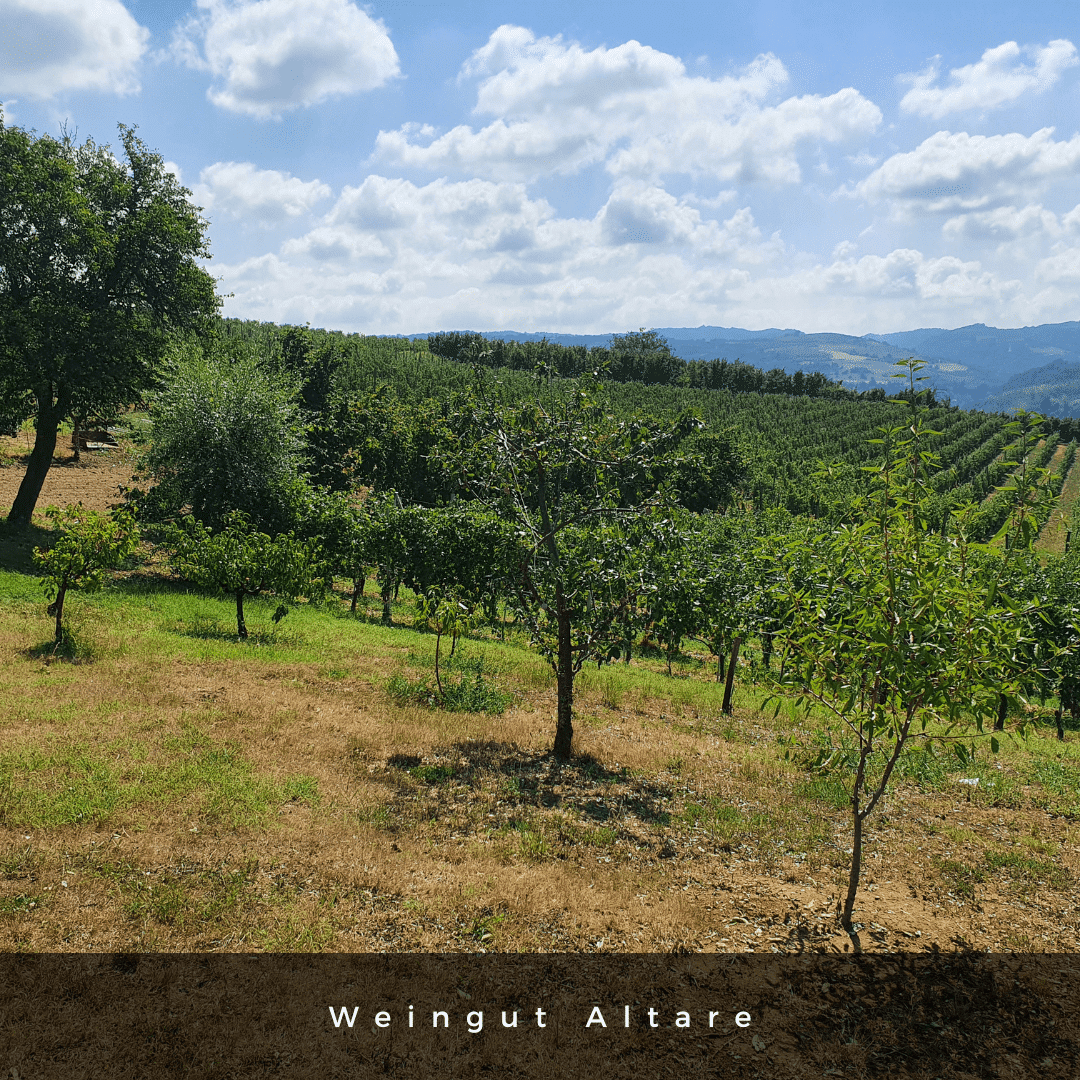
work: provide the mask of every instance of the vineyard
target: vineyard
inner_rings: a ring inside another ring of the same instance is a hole
[[[76,465],[63,455],[52,469],[98,485],[84,510],[36,518],[31,544],[5,535],[0,583],[0,640],[5,656],[0,724],[10,737],[0,756],[0,931],[9,949],[812,950],[943,948],[1074,949],[1080,937],[1072,894],[1080,863],[1080,562],[1066,546],[1078,487],[1075,422],[961,411],[922,390],[916,365],[898,371],[897,394],[856,394],[811,373],[783,377],[730,362],[677,365],[655,334],[626,335],[603,351],[481,341],[459,334],[426,343],[223,320],[212,339],[187,341],[144,409],[112,418],[120,448]],[[13,499],[22,457],[18,440],[7,440],[0,492]],[[127,507],[111,517],[90,511],[112,500]]]

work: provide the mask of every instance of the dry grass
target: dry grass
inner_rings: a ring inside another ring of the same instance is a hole
[[[842,787],[810,776],[781,758],[789,721],[760,713],[752,682],[740,686],[734,717],[720,716],[718,689],[702,658],[685,657],[680,677],[668,678],[659,659],[589,670],[579,678],[574,761],[562,766],[549,755],[555,695],[543,661],[514,643],[468,642],[516,702],[502,717],[395,705],[385,690],[390,674],[431,664],[432,635],[320,611],[299,610],[271,633],[267,611],[252,605],[253,643],[230,638],[228,605],[136,579],[97,598],[71,598],[88,663],[47,663],[32,653],[50,629],[32,579],[6,574],[0,616],[0,948],[29,950],[770,951],[843,949],[833,914],[847,859]],[[867,948],[1017,948],[1074,950],[1080,937],[1072,898],[1080,865],[1076,820],[1079,745],[1072,735],[1064,745],[1041,739],[980,764],[981,786],[961,788],[939,762],[902,782],[872,826],[860,910]]]

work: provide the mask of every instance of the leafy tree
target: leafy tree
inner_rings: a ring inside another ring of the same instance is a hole
[[[815,766],[841,770],[851,778],[852,858],[841,923],[850,934],[860,877],[864,824],[882,798],[902,752],[916,738],[927,745],[951,744],[965,760],[971,732],[983,733],[985,721],[997,716],[1001,700],[1014,697],[1026,682],[1024,651],[1029,622],[1023,609],[1003,592],[999,573],[986,573],[987,564],[974,557],[961,520],[948,535],[926,529],[925,503],[931,491],[927,478],[936,458],[926,447],[934,433],[925,429],[915,384],[919,363],[908,361],[910,419],[908,426],[883,429],[884,463],[870,471],[875,489],[860,505],[858,521],[833,528],[813,523],[780,554],[774,599],[782,622],[783,674],[775,680],[775,691],[787,698],[793,711],[818,709],[830,718],[826,746],[817,750]]]
[[[643,327],[637,332],[611,336],[609,375],[619,381],[635,381],[647,384],[672,384],[685,372],[685,363],[672,353],[666,340],[654,330],[647,330]]]
[[[624,526],[631,519],[664,501],[664,475],[678,461],[677,446],[700,423],[687,414],[668,426],[636,418],[616,418],[604,407],[601,384],[584,377],[571,394],[555,394],[547,405],[535,400],[511,406],[488,395],[482,385],[478,403],[464,428],[474,435],[443,456],[468,492],[512,523],[525,554],[512,587],[518,615],[552,668],[559,686],[554,752],[562,760],[570,757],[573,737],[572,714],[574,677],[587,660],[607,657],[617,644],[619,627],[643,587],[640,571],[635,572]],[[625,492],[634,493],[632,502],[623,501]]]
[[[223,528],[215,532],[193,517],[185,517],[182,527],[174,527],[170,539],[173,569],[180,575],[196,584],[235,596],[238,638],[245,640],[248,636],[244,613],[244,599],[269,592],[284,601],[292,601],[303,595],[319,595],[324,587],[324,571],[317,542],[298,539],[289,533],[272,537],[255,529],[244,513],[235,511],[226,515]],[[274,616],[275,624],[287,613],[287,606],[280,604]]]
[[[221,528],[230,513],[238,510],[272,534],[294,527],[310,493],[302,472],[304,461],[304,424],[297,402],[297,381],[275,370],[252,349],[236,342],[209,341],[204,346],[192,341],[179,348],[170,369],[168,384],[151,399],[152,428],[144,465],[155,484],[141,500],[155,517],[170,518],[187,511],[213,529]]]
[[[357,497],[340,491],[317,495],[313,500],[306,524],[306,531],[317,537],[323,551],[329,573],[333,576],[346,578],[352,585],[350,611],[356,613],[359,598],[363,595],[368,569],[375,561],[375,532],[372,506],[366,505]]]
[[[58,645],[64,641],[63,615],[66,595],[70,588],[91,592],[101,588],[105,570],[118,568],[136,550],[139,540],[133,509],[125,508],[111,516],[83,508],[81,503],[75,506],[69,505],[62,510],[54,506],[46,508],[46,516],[62,533],[49,549],[34,548],[33,558],[43,574],[41,580],[49,605],[49,613],[55,615],[55,640]]]
[[[431,399],[415,403],[405,403],[390,389],[383,384],[366,394],[333,395],[310,435],[315,476],[320,485],[339,490],[365,485],[381,492],[394,490],[406,504],[433,505],[450,493],[444,489],[442,475],[429,466],[431,454],[446,437],[448,431],[442,403]]]
[[[210,255],[204,234],[206,223],[188,200],[190,193],[166,170],[161,155],[148,150],[131,129],[121,125],[122,160],[90,140],[77,147],[68,135],[59,140],[4,125],[0,114],[0,378],[6,410],[36,416],[36,440],[7,522],[21,528],[28,526],[53,457],[59,425],[69,416],[110,413],[135,401],[152,385],[175,332],[203,324],[219,306],[212,278],[196,262]]]

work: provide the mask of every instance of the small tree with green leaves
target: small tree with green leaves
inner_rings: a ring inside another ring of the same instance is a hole
[[[907,361],[911,418],[907,426],[882,430],[883,463],[871,468],[874,491],[862,502],[854,523],[831,528],[813,522],[778,555],[775,594],[784,660],[773,690],[792,710],[826,715],[825,746],[818,745],[814,767],[838,771],[850,780],[852,850],[847,893],[840,916],[843,927],[854,936],[853,912],[859,883],[865,823],[883,797],[902,753],[916,739],[927,746],[950,746],[966,761],[972,740],[998,712],[1001,700],[1015,699],[1030,680],[1024,661],[1031,613],[1006,595],[1002,575],[1007,563],[976,558],[965,534],[963,513],[947,536],[927,527],[928,476],[936,462],[926,443],[934,433],[925,429],[916,386],[919,362]]]
[[[470,604],[454,591],[445,592],[436,588],[420,599],[420,613],[436,633],[436,645],[434,663],[434,671],[440,703],[445,701],[445,692],[441,681],[440,664],[440,648],[442,638],[449,634],[456,640],[457,636],[466,634],[475,629],[483,620],[483,612],[476,603]]]
[[[34,548],[33,558],[42,573],[41,581],[49,604],[49,613],[55,615],[55,640],[58,646],[64,642],[63,616],[66,594],[71,588],[91,592],[100,589],[106,571],[118,567],[135,552],[139,542],[139,534],[134,519],[134,508],[125,508],[112,515],[86,509],[80,504],[62,509],[54,506],[47,507],[46,516],[62,533],[49,549]]]
[[[584,376],[571,394],[553,390],[550,402],[530,401],[512,406],[486,393],[478,367],[479,399],[467,421],[456,425],[471,436],[441,451],[464,489],[512,524],[523,554],[510,589],[520,622],[555,673],[558,689],[554,755],[561,760],[571,757],[573,686],[576,675],[587,660],[606,658],[619,643],[621,627],[644,588],[642,569],[635,565],[626,530],[627,523],[673,499],[664,482],[681,458],[678,450],[685,437],[702,425],[689,413],[667,426],[639,418],[617,418],[609,412],[601,383]]]
[[[226,516],[224,527],[216,533],[189,515],[171,534],[172,566],[177,573],[196,584],[230,594],[235,597],[238,638],[247,640],[248,634],[244,612],[244,599],[265,594],[276,595],[282,602],[273,616],[276,624],[287,612],[286,602],[295,600],[302,595],[320,596],[325,588],[324,573],[317,541],[301,541],[289,533],[272,537],[255,529],[243,512],[233,512]]]

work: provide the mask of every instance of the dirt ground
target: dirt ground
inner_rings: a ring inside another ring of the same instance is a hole
[[[37,504],[38,514],[47,506],[81,502],[89,509],[104,511],[120,501],[120,488],[131,484],[133,468],[130,451],[122,448],[110,451],[82,451],[80,462],[74,462],[69,438],[59,437],[55,455]],[[0,436],[0,513],[6,514],[13,502],[23,478],[29,451],[26,434],[13,438]]]

